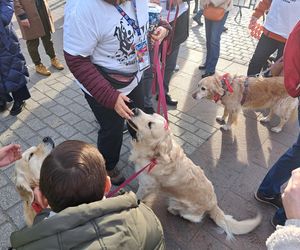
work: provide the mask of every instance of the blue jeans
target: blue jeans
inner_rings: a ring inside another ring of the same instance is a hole
[[[258,191],[262,193],[267,197],[271,197],[280,193],[281,186],[287,181],[288,181],[291,176],[292,171],[300,166],[300,133],[297,140],[293,145],[293,146],[286,151],[272,167],[268,172],[264,179],[259,187]],[[279,222],[284,223],[286,219],[285,214],[283,209],[278,209],[275,215]],[[298,106],[298,121],[300,126],[300,109]]]
[[[205,67],[206,65],[206,73],[214,73],[219,58],[220,50],[220,43],[221,37],[228,14],[228,12],[226,12],[222,20],[218,21],[212,21],[205,19],[206,42],[207,53]]]
[[[203,14],[203,9],[199,9],[194,17],[195,18],[199,20],[200,20]]]

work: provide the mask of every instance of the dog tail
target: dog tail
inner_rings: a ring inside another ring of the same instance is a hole
[[[215,223],[225,231],[227,235],[227,239],[231,240],[232,239],[234,238],[233,235],[247,234],[253,230],[260,224],[261,220],[261,215],[259,214],[254,218],[241,221],[236,221],[233,217],[229,215],[225,215],[223,211],[216,205],[214,209],[213,209],[209,212],[210,216],[215,222]]]

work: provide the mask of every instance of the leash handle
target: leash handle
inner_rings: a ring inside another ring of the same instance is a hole
[[[119,187],[112,191],[110,191],[106,197],[109,198],[114,196],[124,187],[130,183],[139,175],[146,169],[149,167],[148,174],[157,163],[155,159],[152,159],[149,164],[148,164],[137,172],[132,175],[123,182]]]

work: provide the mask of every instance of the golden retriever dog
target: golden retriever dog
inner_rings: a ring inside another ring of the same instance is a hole
[[[39,186],[40,173],[41,167],[44,160],[47,157],[54,147],[54,141],[49,137],[45,137],[42,142],[38,146],[34,146],[28,149],[22,154],[22,158],[15,163],[15,168],[14,181],[18,192],[23,202],[24,213],[25,221],[28,226],[31,226],[34,218],[36,214],[32,206],[34,199],[34,195],[33,191],[34,187]]]
[[[138,198],[142,199],[152,192],[162,191],[168,198],[168,211],[174,215],[178,215],[194,223],[199,223],[207,212],[214,222],[226,232],[228,238],[232,238],[234,234],[245,234],[256,228],[260,223],[261,219],[260,215],[251,219],[240,221],[235,220],[231,215],[225,215],[218,205],[216,196],[212,183],[208,180],[200,166],[196,166],[185,154],[182,148],[175,142],[164,118],[158,114],[148,115],[143,112],[139,109],[133,109],[134,115],[128,122],[133,140],[133,147],[130,159],[135,165],[136,172],[151,162],[155,160],[156,164],[151,170],[145,171],[138,177],[139,185],[137,193]]]
[[[226,77],[217,75],[210,76],[200,80],[196,92],[192,95],[194,99],[199,100],[203,98],[207,98],[215,101],[220,100],[224,107],[224,111],[223,116],[217,117],[217,121],[224,123],[227,117],[228,117],[227,123],[221,126],[225,130],[231,130],[231,125],[237,121],[238,114],[241,109],[253,109],[251,110],[269,108],[271,112],[266,116],[259,120],[262,122],[269,122],[274,114],[278,115],[280,119],[280,123],[275,127],[271,128],[271,131],[279,133],[291,116],[295,116],[297,114],[298,100],[297,98],[293,98],[288,95],[285,89],[283,77],[270,77],[266,78],[260,77],[253,77],[237,76],[233,77],[228,74]],[[230,92],[225,80],[227,77],[228,83],[231,85],[233,92]]]

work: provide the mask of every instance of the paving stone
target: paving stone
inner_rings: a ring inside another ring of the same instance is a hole
[[[61,118],[67,122],[71,125],[73,125],[82,120],[83,119],[73,113],[69,113],[65,115],[61,117]]]
[[[61,136],[51,128],[49,127],[47,127],[43,129],[38,131],[39,134],[43,137],[49,136],[53,139],[55,139]]]
[[[197,148],[188,143],[185,143],[182,147],[185,153],[188,155],[192,154],[196,149]]]
[[[1,201],[0,206],[5,210],[13,206],[20,201],[20,198],[18,194],[13,185],[9,185],[2,187],[0,190],[0,197]]]
[[[4,186],[8,183],[7,181],[7,177],[1,172],[0,173],[0,188]],[[1,221],[0,223],[1,225]]]
[[[169,124],[170,129],[173,134],[177,136],[178,136],[182,135],[185,131],[184,129],[176,125],[171,123],[172,124]]]
[[[14,226],[10,223],[5,223],[0,226],[0,233],[1,237],[0,244],[0,248],[4,250],[4,249],[8,249],[11,245],[10,244],[10,237],[11,233],[15,231],[15,230]]]
[[[70,112],[69,111],[69,110],[64,107],[60,105],[56,105],[56,106],[50,108],[50,112],[51,111],[56,115],[60,117]]]
[[[37,131],[45,127],[47,125],[45,124],[40,120],[36,118],[33,119],[29,119],[31,120],[26,121],[26,123],[32,130]]]
[[[16,205],[9,209],[7,211],[8,214],[19,230],[26,226],[25,220],[24,217],[23,204],[24,203],[20,202],[16,204]]]
[[[189,132],[185,132],[182,136],[182,139],[191,144],[195,147],[199,147],[200,145],[204,143],[204,140],[201,138]]]
[[[53,114],[51,115],[46,118],[42,120],[50,126],[50,127],[55,128],[59,127],[59,126],[64,124],[63,120],[61,119],[57,116]]]
[[[211,135],[211,134],[201,129],[199,129],[195,134],[205,140],[207,140]]]
[[[64,95],[70,98],[74,98],[74,97],[78,96],[79,93],[71,89],[66,89],[68,90],[65,90],[61,93]]]
[[[56,128],[56,131],[60,133],[62,135],[64,136],[62,137],[68,138],[77,133],[78,131],[71,126],[66,124],[64,124]]]
[[[91,133],[91,132],[96,130],[96,128],[89,123],[85,121],[80,121],[80,122],[76,124],[76,128],[82,133],[84,134],[88,134]]]
[[[43,119],[51,114],[51,112],[50,112],[45,108],[40,106],[38,107],[35,109],[34,108],[34,113],[39,119]]]
[[[193,133],[198,129],[197,127],[189,123],[182,120],[179,120],[176,124],[176,125],[181,127]]]

